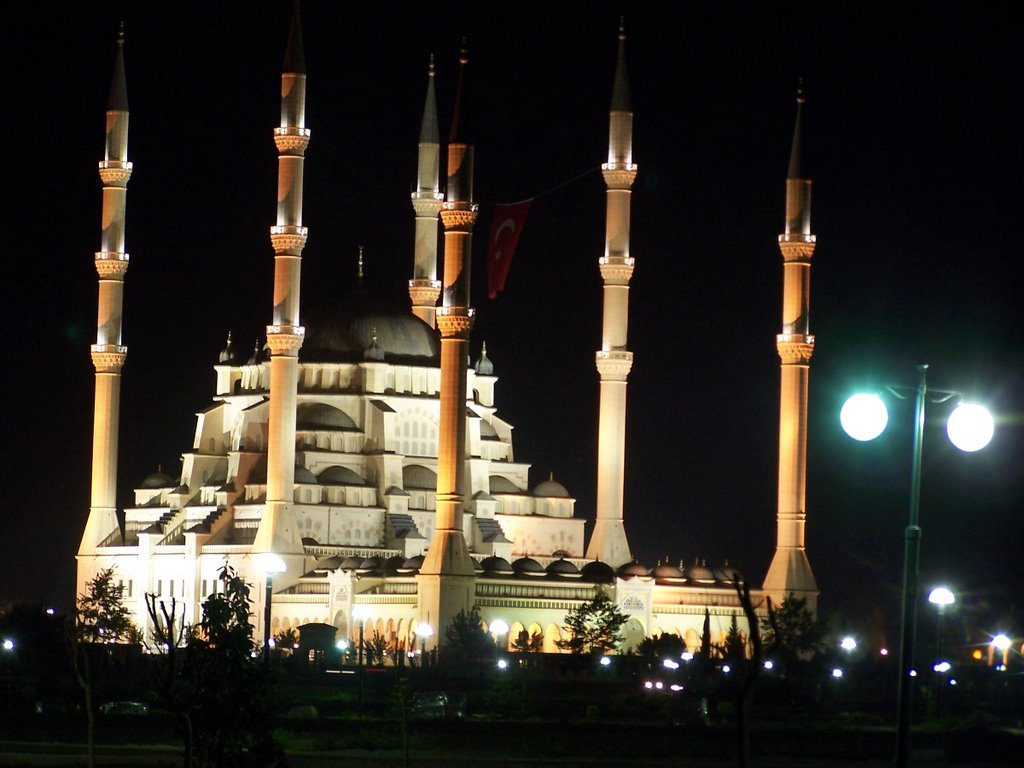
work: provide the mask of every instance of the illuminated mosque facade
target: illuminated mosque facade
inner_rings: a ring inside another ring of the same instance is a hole
[[[622,30],[611,103],[608,158],[602,169],[607,190],[606,248],[597,260],[603,283],[602,345],[595,357],[600,393],[596,510],[590,536],[568,490],[552,478],[530,486],[529,465],[514,456],[512,430],[497,409],[498,378],[486,350],[470,365],[468,345],[475,313],[469,303],[468,264],[477,208],[473,198],[473,145],[461,131],[467,56],[463,50],[451,135],[441,144],[432,63],[428,77],[410,225],[416,227],[409,306],[395,311],[372,298],[360,283],[338,306],[300,319],[299,277],[307,231],[302,222],[303,170],[311,130],[305,126],[305,68],[297,3],[282,74],[281,125],[272,132],[278,152],[277,220],[270,230],[275,262],[274,302],[264,350],[241,354],[228,339],[216,365],[216,388],[210,405],[198,415],[193,446],[184,456],[180,478],[156,472],[143,480],[119,515],[116,497],[121,371],[128,353],[121,340],[121,310],[128,255],[125,250],[125,202],[132,166],[128,159],[128,107],[122,38],[119,42],[107,114],[105,156],[100,165],[103,205],[100,249],[95,256],[99,282],[92,484],[90,510],[78,553],[78,593],[101,569],[113,567],[139,628],[148,630],[147,592],[175,605],[184,621],[197,623],[226,563],[253,585],[256,632],[296,629],[309,624],[334,625],[339,639],[357,636],[355,615],[397,647],[414,648],[417,628],[427,623],[435,630],[426,649],[445,645],[444,629],[458,613],[476,608],[488,629],[499,619],[508,625],[507,645],[524,629],[554,653],[569,611],[604,590],[628,617],[622,649],[661,633],[675,633],[696,649],[708,614],[716,642],[722,641],[735,615],[742,631],[748,627],[732,582],[740,573],[727,565],[659,563],[651,569],[635,562],[628,544],[623,501],[627,380],[634,359],[627,346],[628,296],[634,261],[629,252],[631,186],[638,171],[632,156],[632,115]],[[816,603],[817,590],[804,549],[807,381],[814,340],[808,328],[809,267],[815,239],[810,230],[810,182],[800,175],[800,98],[786,193],[786,228],[779,238],[784,264],[783,328],[777,342],[782,368],[777,548],[763,588],[751,587],[756,606],[794,594]],[[447,183],[441,185],[441,152],[446,152]],[[443,277],[438,281],[439,243],[443,243]]]

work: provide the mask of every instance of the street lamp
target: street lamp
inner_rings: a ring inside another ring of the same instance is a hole
[[[508,650],[506,649],[501,649],[499,642],[499,638],[509,632],[509,627],[505,621],[499,618],[491,622],[489,629],[493,636],[496,647],[500,650]]]
[[[264,665],[269,666],[271,643],[270,633],[273,586],[273,576],[278,573],[284,573],[287,568],[286,563],[278,556],[270,552],[257,554],[256,561],[256,567],[265,575],[264,633],[263,631]]]
[[[428,638],[434,635],[434,628],[429,623],[423,622],[416,625],[415,634],[420,638],[421,650],[421,668],[425,665],[426,659],[425,645]]]
[[[934,402],[945,402],[957,396],[957,392],[937,389],[929,391],[926,381],[927,363],[917,366],[919,377],[915,391],[915,411],[909,521],[905,531],[902,595],[902,616],[900,630],[899,683],[897,693],[897,739],[895,760],[897,768],[909,766],[909,737],[914,670],[913,659],[921,530],[919,522],[921,467],[926,400],[931,393]],[[947,433],[952,443],[963,452],[975,452],[989,443],[994,431],[994,423],[990,413],[981,406],[961,404],[950,417],[947,424]],[[876,395],[853,395],[844,405],[840,417],[843,428],[853,438],[862,441],[874,439],[884,430],[889,417],[884,402]],[[901,399],[907,397],[900,392],[908,388],[886,387],[892,394]]]
[[[856,639],[851,636],[847,636],[842,639],[840,646],[841,648],[848,653],[852,652],[857,648],[857,644]]]
[[[358,622],[359,630],[359,636],[357,652],[358,692],[358,704],[361,708],[363,698],[364,672],[364,645],[365,623],[370,616],[370,610],[368,606],[362,604],[353,606],[352,613],[353,618]]]
[[[1004,671],[1008,660],[1008,652],[1012,642],[1008,636],[1001,632],[992,638],[989,651],[990,665],[994,664],[994,652],[999,651],[1002,655],[1002,663],[1001,667]]]

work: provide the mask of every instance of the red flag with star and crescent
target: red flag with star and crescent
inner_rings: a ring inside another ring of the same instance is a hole
[[[510,266],[532,199],[510,204],[496,204],[493,212],[487,250],[488,293],[489,299],[495,299],[498,293],[503,290]]]

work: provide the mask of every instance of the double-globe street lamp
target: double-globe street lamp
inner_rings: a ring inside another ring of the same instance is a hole
[[[417,624],[415,629],[415,633],[420,639],[420,667],[423,668],[426,662],[426,651],[425,646],[428,639],[434,635],[434,629],[428,622],[422,622]]]
[[[895,761],[897,768],[909,766],[909,738],[914,671],[913,658],[921,530],[919,518],[922,450],[926,401],[945,402],[960,395],[957,391],[928,389],[926,378],[928,364],[917,365],[918,381],[915,389],[914,433],[913,444],[909,519],[905,532],[900,635],[899,678],[897,693],[897,732]],[[985,447],[994,434],[994,422],[990,413],[981,405],[962,403],[951,414],[947,423],[947,434],[953,445],[965,452],[973,452]],[[888,423],[888,412],[882,399],[876,394],[857,394],[848,399],[842,408],[840,419],[843,429],[852,437],[860,441],[869,441],[880,435]],[[905,399],[906,387],[887,386],[888,391],[900,399]]]

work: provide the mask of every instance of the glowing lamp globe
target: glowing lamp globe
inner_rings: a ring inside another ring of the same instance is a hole
[[[844,404],[841,410],[840,417],[841,426],[849,436],[859,441],[870,441],[879,436],[886,427],[888,420],[888,414],[885,404],[879,396],[872,394],[856,394],[849,398]]]
[[[961,404],[951,414],[947,423],[947,434],[951,442],[960,450],[966,452],[975,452],[985,447],[992,439],[994,432],[994,421],[990,412],[982,406],[975,404]]]

